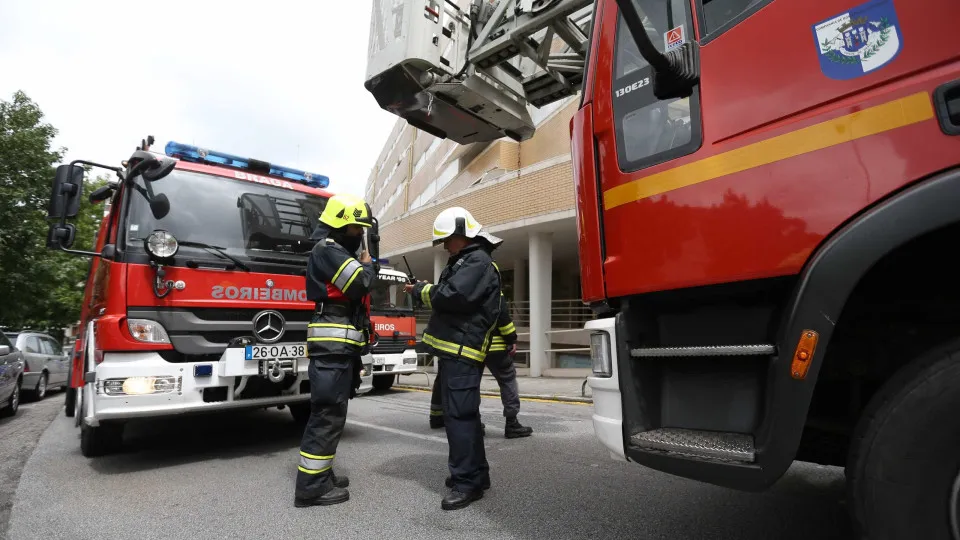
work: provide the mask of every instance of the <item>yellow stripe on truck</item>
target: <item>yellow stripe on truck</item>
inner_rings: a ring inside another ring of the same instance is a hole
[[[604,209],[608,210],[633,202],[674,190],[852,141],[932,119],[935,113],[928,92],[919,92],[902,98],[777,136],[628,182],[603,192]]]

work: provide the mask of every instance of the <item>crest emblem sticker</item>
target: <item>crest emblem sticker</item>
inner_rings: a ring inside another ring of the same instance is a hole
[[[898,54],[902,47],[902,35],[892,0],[872,0],[817,24],[813,28],[814,38],[818,47],[820,67],[824,75],[832,79],[847,80],[863,76],[890,63]]]

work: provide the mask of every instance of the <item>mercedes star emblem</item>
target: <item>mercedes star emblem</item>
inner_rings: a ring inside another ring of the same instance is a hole
[[[257,339],[264,343],[274,343],[280,340],[284,334],[285,330],[285,321],[283,317],[279,312],[271,310],[259,312],[253,319],[253,332]]]

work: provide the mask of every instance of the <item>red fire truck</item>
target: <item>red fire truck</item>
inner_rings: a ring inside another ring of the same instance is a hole
[[[151,152],[151,136],[119,168],[81,160],[58,167],[48,215],[58,221],[51,224],[47,247],[92,258],[81,314],[81,329],[76,343],[66,410],[81,429],[81,451],[87,457],[113,452],[121,443],[124,423],[132,419],[242,408],[288,406],[295,419],[303,422],[309,414],[309,381],[307,377],[306,329],[314,308],[305,293],[305,266],[312,244],[309,238],[329,197],[328,177],[170,141],[163,154]],[[76,217],[83,188],[84,165],[115,171],[118,179],[88,195],[91,202],[109,202],[97,235],[95,251],[72,250],[75,228],[66,219]],[[362,373],[361,393],[371,390],[371,357],[367,355]]]
[[[596,434],[614,455],[662,471],[737,489],[762,490],[777,482],[795,459],[846,467],[849,506],[858,531],[869,538],[960,538],[960,286],[948,257],[960,239],[960,48],[953,39],[960,3],[948,0],[433,0],[389,4],[375,1],[365,85],[380,106],[428,133],[467,145],[507,137],[523,142],[536,132],[529,110],[582,92],[571,129],[583,298],[599,316],[590,323]]]
[[[948,258],[960,235],[960,48],[941,39],[954,33],[960,5],[953,1],[851,0],[633,0],[633,9],[617,9],[627,1],[597,1],[581,104],[570,124],[576,185],[583,295],[601,317],[592,323],[594,422],[598,436],[614,455],[669,473],[743,490],[761,490],[776,483],[795,459],[846,467],[849,508],[859,533],[871,538],[951,538],[957,538],[960,502],[960,286]]]

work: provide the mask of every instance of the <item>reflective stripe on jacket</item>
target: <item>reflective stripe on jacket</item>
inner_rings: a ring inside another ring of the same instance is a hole
[[[413,296],[417,303],[429,308],[432,312],[422,339],[424,346],[430,354],[447,357],[461,357],[479,362],[483,362],[492,340],[492,335],[500,315],[501,299],[499,270],[488,253],[478,244],[472,244],[449,258],[437,284],[419,283],[414,287]]]
[[[369,339],[369,319],[365,303],[375,276],[372,265],[361,263],[344,248],[326,235],[330,231],[322,225],[314,235],[314,239],[318,240],[310,255],[307,268],[307,288],[308,298],[316,303],[317,309],[307,327],[307,343],[309,356],[324,356],[337,355],[360,356]]]

